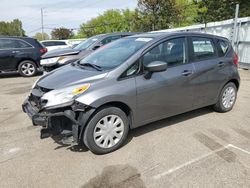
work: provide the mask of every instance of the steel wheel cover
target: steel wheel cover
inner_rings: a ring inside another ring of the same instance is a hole
[[[235,101],[236,97],[236,92],[234,88],[232,87],[228,87],[224,92],[222,98],[222,103],[225,108],[228,109],[232,107]]]
[[[104,117],[96,124],[93,135],[94,139],[95,144],[101,148],[110,148],[116,145],[121,139],[124,133],[124,123],[120,117],[116,115],[108,115]]]

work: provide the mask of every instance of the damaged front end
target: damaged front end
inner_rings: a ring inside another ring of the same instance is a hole
[[[34,126],[42,126],[40,138],[42,139],[55,136],[60,135],[62,144],[79,144],[81,141],[81,137],[83,132],[83,128],[86,122],[93,110],[89,107],[73,100],[59,104],[55,105],[51,107],[46,106],[49,101],[43,97],[46,93],[51,92],[51,90],[44,88],[36,86],[32,91],[30,95],[25,101],[22,106],[23,111],[30,117]]]

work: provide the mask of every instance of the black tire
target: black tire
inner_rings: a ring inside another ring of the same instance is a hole
[[[220,96],[219,94],[218,102],[213,106],[214,110],[218,112],[223,113],[230,111],[231,111],[236,101],[237,97],[237,89],[235,84],[231,82],[229,82],[229,83],[225,85],[221,91]],[[230,88],[230,87],[234,89],[235,93],[235,98],[231,106],[227,108],[223,105],[223,95],[228,88]]]
[[[95,114],[88,123],[84,132],[83,139],[84,143],[89,149],[91,151],[96,154],[105,154],[116,150],[121,147],[124,143],[127,137],[129,129],[129,121],[127,116],[120,108],[114,107],[104,107],[97,111]],[[94,132],[97,124],[101,119],[106,117],[107,116],[112,116],[110,115],[114,115],[119,117],[122,121],[124,125],[124,130],[120,140],[113,146],[109,148],[107,148],[99,147],[96,143],[94,139]]]
[[[19,64],[18,69],[19,74],[24,77],[31,77],[36,75],[38,71],[37,69],[37,65],[32,61],[30,60],[26,60],[24,61],[23,61]],[[25,72],[24,66],[26,66],[26,65],[31,68],[30,69],[29,72],[27,69]]]

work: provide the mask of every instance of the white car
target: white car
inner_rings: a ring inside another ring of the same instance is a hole
[[[68,44],[68,42],[64,40],[43,40],[45,41],[40,41],[40,43],[46,47],[48,51],[54,50],[57,49],[68,48],[72,47]]]

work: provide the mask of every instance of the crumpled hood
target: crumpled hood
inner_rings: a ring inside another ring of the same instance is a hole
[[[37,83],[38,86],[49,89],[59,89],[83,83],[88,83],[104,78],[108,73],[109,72],[98,71],[92,70],[82,69],[76,66],[70,64],[65,66],[64,66],[41,77]]]
[[[73,49],[69,48],[65,48],[63,49],[58,49],[52,50],[46,53],[42,56],[42,59],[50,58],[54,57],[63,56],[71,55],[75,55],[80,53],[80,50]]]

